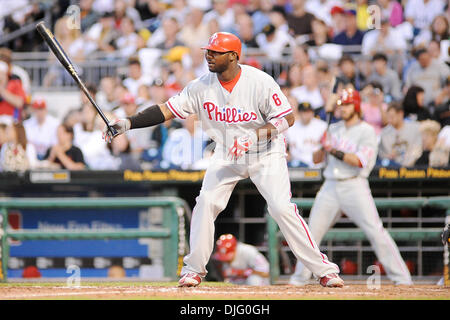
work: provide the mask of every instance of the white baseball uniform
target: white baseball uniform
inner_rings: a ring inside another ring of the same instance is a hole
[[[330,155],[326,155],[328,162],[324,171],[325,181],[317,194],[311,210],[308,224],[314,239],[319,244],[325,234],[338,219],[341,210],[360,228],[364,231],[384,269],[391,280],[398,284],[411,284],[411,277],[408,269],[401,256],[395,243],[383,226],[373,199],[367,178],[375,163],[377,152],[377,139],[375,131],[368,123],[361,121],[347,129],[344,120],[330,125],[328,134],[333,148],[348,153],[356,154],[361,162],[362,168],[352,166]],[[301,263],[297,262],[295,273],[291,276],[291,283],[304,283],[310,279],[312,273]]]
[[[270,269],[269,263],[265,257],[254,246],[240,242],[238,242],[236,248],[236,253],[233,260],[229,263],[223,263],[222,270],[225,274],[228,269],[235,269],[242,270],[251,269],[255,271],[265,273],[269,273]],[[269,285],[269,277],[266,278],[254,273],[252,273],[246,277],[234,279],[231,279],[230,282],[237,284],[244,284],[257,286],[264,285]]]
[[[272,118],[280,118],[292,112],[287,99],[274,79],[267,74],[255,68],[245,65],[240,65],[241,71],[240,77],[231,92],[223,88],[215,73],[209,73],[191,82],[177,95],[168,100],[167,105],[175,116],[183,119],[192,114],[197,114],[203,129],[216,143],[216,147],[203,181],[202,187],[192,214],[190,237],[190,252],[184,259],[185,265],[181,271],[182,275],[192,271],[204,277],[207,273],[206,267],[214,247],[214,222],[219,213],[225,208],[233,190],[238,181],[249,177],[267,202],[269,212],[278,224],[295,256],[319,277],[338,272],[339,268],[328,260],[326,256],[320,252],[295,204],[291,203],[290,183],[286,159],[286,146],[282,134],[272,138],[270,143],[264,142],[257,144],[258,152],[253,148],[237,161],[227,158],[229,148],[236,137],[244,136],[264,125]]]

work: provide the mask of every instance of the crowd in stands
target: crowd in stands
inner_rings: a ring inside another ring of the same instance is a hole
[[[361,110],[362,118],[374,127],[379,139],[378,166],[414,167],[421,166],[447,167],[449,163],[450,141],[450,25],[450,10],[448,0],[200,0],[101,0],[59,1],[5,0],[0,7],[0,38],[50,14],[54,34],[83,76],[82,64],[94,53],[101,53],[106,60],[121,59],[127,63],[122,74],[104,76],[98,83],[88,83],[88,89],[109,119],[129,116],[180,92],[187,83],[208,71],[202,47],[217,30],[235,33],[243,42],[243,53],[239,61],[270,73],[265,64],[268,60],[272,66],[286,66],[277,74],[272,74],[290,101],[296,118],[295,124],[286,133],[289,165],[293,167],[323,167],[312,162],[312,153],[320,147],[320,139],[326,129],[325,105],[336,104],[338,94],[332,93],[333,82],[339,90],[350,86],[361,92],[362,99]],[[28,73],[14,62],[14,52],[47,51],[47,47],[34,31],[2,45],[0,52],[0,171],[47,168],[113,170],[157,168],[205,169],[215,144],[204,134],[194,116],[182,121],[175,119],[155,127],[133,130],[107,144],[102,140],[101,131],[104,125],[87,98],[80,92],[81,104],[60,119],[54,117],[44,96],[35,96]],[[69,75],[49,53],[49,69],[42,82],[42,88],[56,87],[71,80]],[[79,7],[80,25],[74,27],[73,16],[67,14],[73,3]],[[339,121],[339,108],[335,108],[331,121]]]

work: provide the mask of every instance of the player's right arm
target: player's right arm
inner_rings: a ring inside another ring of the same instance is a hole
[[[132,116],[125,118],[121,119],[117,119],[109,123],[109,125],[117,130],[118,134],[122,134],[127,131],[132,129],[143,128],[157,125],[162,123],[175,117],[174,115],[167,106],[166,103],[161,104],[153,105],[138,113]],[[103,131],[103,137],[107,142],[111,142],[112,138],[111,134],[106,125]]]

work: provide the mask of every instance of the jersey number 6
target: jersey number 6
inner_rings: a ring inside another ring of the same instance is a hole
[[[276,106],[280,106],[281,105],[281,101],[279,97],[278,98],[278,94],[273,94],[273,95],[272,97],[276,105]]]

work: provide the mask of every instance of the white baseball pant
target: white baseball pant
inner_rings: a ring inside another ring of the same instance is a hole
[[[261,154],[245,154],[246,159],[240,164],[233,164],[213,157],[210,162],[210,166],[206,172],[200,193],[196,200],[196,204],[193,210],[190,228],[190,252],[184,259],[185,265],[180,273],[194,272],[204,277],[207,273],[206,267],[214,247],[214,233],[215,229],[214,222],[218,215],[226,206],[233,190],[238,181],[249,177],[267,202],[269,213],[278,224],[296,258],[311,270],[318,278],[327,274],[340,272],[338,266],[327,259],[326,255],[322,254],[313,239],[306,223],[299,214],[297,207],[291,201],[290,183],[285,155],[281,153],[265,153]]]
[[[367,178],[357,178],[340,181],[332,180],[326,180],[317,194],[310,213],[308,224],[314,239],[320,243],[326,233],[334,224],[339,218],[338,213],[342,210],[356,225],[364,231],[375,252],[378,259],[383,266],[388,277],[396,284],[412,284],[411,276],[407,267],[401,256],[397,246],[388,232],[384,228],[371,193]],[[300,283],[308,281],[311,277],[311,273],[308,266],[298,262],[297,261],[296,270],[290,279]]]

